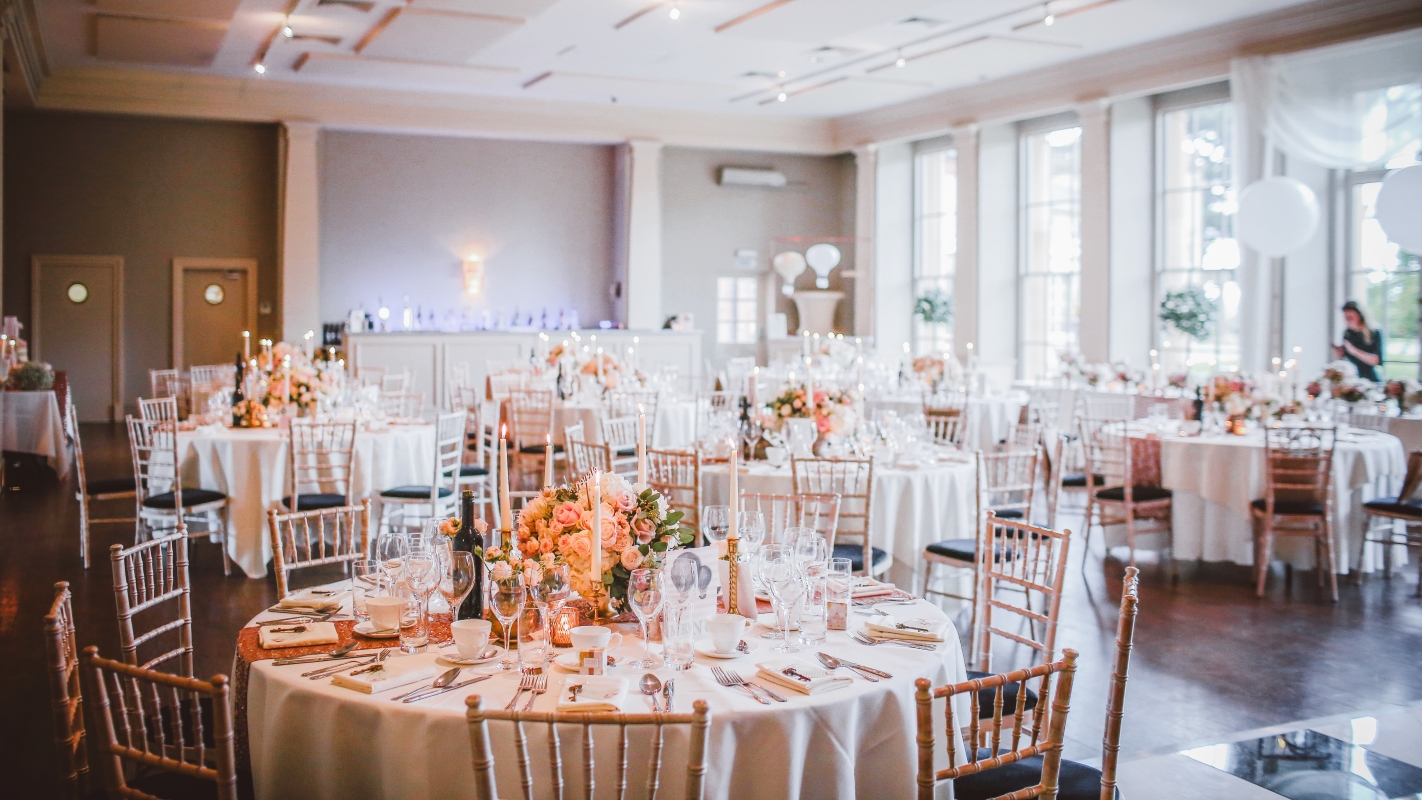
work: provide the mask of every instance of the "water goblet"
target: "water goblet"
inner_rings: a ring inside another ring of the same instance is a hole
[[[627,594],[635,614],[639,620],[644,646],[644,654],[641,660],[628,663],[631,668],[652,669],[661,666],[661,661],[653,658],[650,649],[648,622],[657,616],[663,605],[664,597],[661,585],[661,577],[658,570],[647,568],[640,568],[632,571],[629,577]]]
[[[703,508],[701,520],[703,533],[707,542],[721,542],[728,536],[730,525],[730,507],[725,505],[708,505]]]
[[[457,620],[460,607],[473,589],[475,565],[473,554],[467,551],[452,550],[442,557],[443,568],[440,584],[440,591],[447,601],[451,610],[451,623]]]
[[[505,657],[493,667],[493,671],[513,671],[518,667],[510,657],[510,634],[512,624],[518,617],[525,604],[525,588],[521,579],[517,575],[506,578],[490,581],[490,605],[504,630],[505,648]]]

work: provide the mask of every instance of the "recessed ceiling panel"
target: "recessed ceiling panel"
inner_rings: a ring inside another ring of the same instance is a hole
[[[514,18],[401,8],[397,8],[356,48],[361,54],[377,58],[457,64],[464,64],[485,48],[520,28],[524,20]]]
[[[724,101],[735,89],[729,85],[684,81],[660,81],[587,74],[553,72],[532,82],[523,92],[529,96],[581,100],[595,102],[610,102],[616,97],[616,102],[638,105],[683,105],[711,101]]]
[[[985,36],[920,54],[905,53],[906,64],[903,68],[895,67],[892,60],[869,70],[874,77],[898,80],[925,81],[939,86],[963,84],[978,80],[985,76],[990,78],[1022,71],[1046,62],[1071,56],[1080,50],[1075,45]]]
[[[772,94],[760,99],[771,98],[769,103],[747,101],[737,104],[778,110],[799,115],[828,116],[868,109],[908,99],[932,89],[928,83],[858,77],[851,77],[816,86],[792,95],[783,103],[774,100]]]
[[[726,28],[719,35],[812,43],[824,43],[869,28],[890,24],[934,5],[934,0],[793,0]]]
[[[410,5],[416,8],[452,11],[463,13],[502,16],[526,19],[532,19],[553,5],[558,0],[411,0]]]
[[[138,15],[226,21],[231,20],[242,0],[95,0],[95,6],[101,11]]]
[[[303,77],[319,80],[330,80],[346,83],[388,86],[410,86],[438,90],[442,89],[453,90],[512,85],[519,74],[517,69],[474,66],[460,66],[380,59],[329,53],[307,53],[297,60],[293,70]]]
[[[224,23],[168,20],[122,17],[99,14],[96,18],[96,54],[99,59],[192,67],[206,67],[210,65],[220,49],[228,27]]]

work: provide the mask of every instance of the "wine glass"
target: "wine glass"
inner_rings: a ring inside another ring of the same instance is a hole
[[[439,558],[435,549],[430,546],[411,551],[403,560],[403,573],[407,586],[419,602],[420,625],[423,629],[413,642],[407,645],[402,635],[402,651],[412,653],[428,642],[428,610],[430,597],[440,583],[441,574]]]
[[[467,551],[450,550],[442,555],[443,567],[440,591],[449,604],[451,611],[451,622],[458,620],[459,609],[473,588],[475,566],[473,554]]]
[[[542,569],[542,577],[535,589],[534,599],[547,607],[550,625],[572,594],[569,569],[566,564],[555,564]]]
[[[499,580],[490,581],[490,605],[504,630],[505,648],[504,658],[494,667],[494,671],[511,671],[516,669],[516,664],[510,657],[510,635],[512,623],[519,615],[525,604],[525,588],[520,577],[513,576]]]
[[[387,530],[378,536],[375,548],[375,560],[379,561],[383,570],[393,589],[394,584],[400,579],[400,572],[403,561],[410,551],[410,544],[407,532],[395,530]]]
[[[824,537],[812,529],[801,529],[794,543],[794,551],[795,557],[802,572],[805,572],[809,564],[825,561],[828,557],[828,548]]]
[[[766,581],[779,622],[783,613],[783,641],[772,650],[778,653],[793,653],[802,650],[797,637],[792,637],[790,630],[792,609],[805,595],[805,580],[795,555],[792,551],[777,549],[773,554],[769,554],[764,566]]]
[[[708,505],[703,508],[701,520],[701,525],[705,540],[709,542],[719,542],[724,540],[728,535],[730,524],[730,507],[725,505]]]
[[[660,575],[658,570],[647,568],[640,568],[632,571],[629,578],[627,593],[634,612],[638,618],[644,643],[644,657],[639,661],[629,662],[631,668],[654,669],[660,666],[662,662],[651,656],[647,625],[659,613],[664,601]]]
[[[761,511],[743,511],[738,514],[737,523],[737,530],[741,540],[741,548],[743,552],[752,552],[765,540],[766,530],[764,516]]]

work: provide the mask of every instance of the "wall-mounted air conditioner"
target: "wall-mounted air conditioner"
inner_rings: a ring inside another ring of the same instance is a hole
[[[789,184],[785,174],[772,169],[736,167],[725,166],[720,168],[719,175],[719,184],[723,186],[731,185],[738,186],[751,186],[777,188],[784,188]]]

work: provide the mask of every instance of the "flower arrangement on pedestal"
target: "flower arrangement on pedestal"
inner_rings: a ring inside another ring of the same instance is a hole
[[[926,355],[915,358],[912,362],[912,369],[922,382],[935,389],[940,385],[946,373],[946,360],[940,356],[934,355]]]
[[[818,432],[822,437],[828,435],[846,435],[854,430],[858,422],[857,397],[852,392],[835,389],[818,389],[814,390],[813,411],[806,399],[804,387],[792,387],[770,401],[763,422],[764,426],[774,431],[780,431],[784,426],[785,420],[792,418],[814,418]]]

